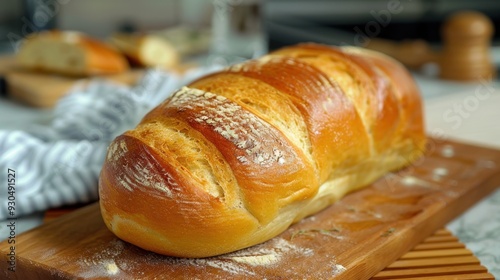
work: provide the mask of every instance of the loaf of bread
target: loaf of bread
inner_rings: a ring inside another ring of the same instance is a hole
[[[175,48],[167,41],[155,35],[135,34],[131,34],[117,33],[110,37],[110,43],[123,53],[132,63],[142,67],[157,67],[167,69],[174,67],[179,63],[180,56]]]
[[[107,45],[82,33],[70,31],[44,31],[46,32],[35,33],[26,38],[16,56],[18,64],[25,69],[72,76],[86,76],[100,74],[114,74],[123,72],[128,70],[129,66],[125,57],[119,52]]]
[[[279,50],[259,59],[233,66],[221,72],[204,77],[183,88],[146,115],[137,127],[116,138],[110,145],[100,178],[100,204],[103,218],[108,228],[122,239],[148,250],[167,255],[185,257],[206,257],[230,252],[266,241],[287,229],[291,224],[328,206],[349,192],[365,186],[390,171],[406,166],[423,154],[426,140],[423,125],[421,100],[415,83],[402,65],[388,57],[374,52],[352,47],[338,48],[312,44],[303,44]]]

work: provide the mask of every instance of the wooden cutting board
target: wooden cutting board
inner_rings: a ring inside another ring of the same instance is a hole
[[[171,258],[148,252],[120,240],[107,230],[100,216],[98,204],[90,205],[16,237],[16,273],[8,271],[7,255],[10,246],[6,242],[0,243],[0,275],[15,279],[113,279],[244,279],[368,279],[392,263],[417,244],[499,186],[500,182],[500,151],[491,149],[431,138],[426,156],[407,168],[396,173],[391,173],[364,189],[350,194],[329,208],[294,225],[281,235],[265,243],[233,253],[212,258],[198,259]]]

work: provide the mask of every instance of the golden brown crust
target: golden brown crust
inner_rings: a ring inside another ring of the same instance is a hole
[[[256,115],[285,134],[286,136],[293,144],[301,149],[309,160],[313,162],[312,155],[310,155],[311,145],[309,140],[307,127],[304,119],[301,113],[289,98],[283,93],[262,81],[241,75],[237,73],[225,72],[227,73],[218,73],[206,76],[189,85],[190,87],[214,93],[229,98],[234,102]]]
[[[344,52],[337,48],[313,44],[304,44],[296,46],[287,47],[272,54],[279,55],[292,56],[321,70],[334,82],[338,84],[346,93],[351,102],[357,107],[358,113],[362,116],[365,127],[375,152],[381,152],[389,147],[397,129],[400,109],[391,85],[387,77],[370,61],[361,57]]]
[[[111,145],[100,178],[101,208],[106,225],[119,237],[143,248],[163,254],[186,257],[203,257],[225,253],[263,242],[285,230],[290,224],[327,206],[349,192],[368,184],[389,171],[402,167],[421,154],[425,137],[422,124],[420,99],[411,77],[392,60],[351,50],[336,49],[318,45],[302,45],[281,50],[259,60],[247,62],[197,80],[151,111],[136,128],[115,139]],[[399,85],[399,78],[412,85]]]
[[[397,142],[409,141],[413,141],[419,152],[424,151],[426,142],[423,112],[423,105],[418,87],[408,70],[400,63],[389,57],[384,54],[365,49],[346,47],[342,51],[354,54],[369,60],[387,75],[393,88],[400,107],[399,127],[396,136],[392,139]]]
[[[110,160],[104,165],[100,179],[100,185],[101,207],[107,226],[117,230],[118,236],[125,240],[147,249],[169,255],[182,255],[177,251],[168,249],[177,246],[184,249],[183,254],[195,256],[201,254],[210,254],[215,251],[237,249],[229,243],[226,245],[213,243],[223,233],[228,241],[241,235],[242,232],[255,230],[258,224],[254,218],[248,214],[244,208],[238,207],[227,207],[223,201],[214,197],[202,190],[186,170],[179,168],[164,160],[159,154],[139,140],[126,134],[116,139],[117,146],[119,156]],[[161,249],[155,248],[155,240],[149,240],[147,234],[152,232],[162,235],[155,237],[164,240],[170,240],[171,244],[165,244]],[[126,217],[130,220],[140,222],[140,227],[128,226],[116,217]],[[209,216],[211,221],[206,221]],[[234,226],[228,227],[227,223]],[[226,232],[221,232],[221,227]]]
[[[170,117],[185,121],[193,129],[199,132],[210,142],[215,145],[229,165],[238,183],[245,207],[251,213],[262,223],[267,223],[277,215],[278,210],[286,204],[312,197],[317,191],[315,187],[316,183],[312,176],[314,170],[301,151],[289,143],[288,139],[278,130],[230,100],[212,93],[207,93],[199,91],[195,94],[184,93],[180,91],[170,101],[161,106],[152,114],[145,117],[143,123],[159,120]],[[282,177],[274,176],[281,173]]]
[[[352,104],[345,96],[340,87],[330,81],[324,73],[313,67],[296,59],[289,57],[284,58],[271,56],[255,61],[246,63],[242,66],[231,67],[228,71],[263,81],[283,93],[288,97],[303,116],[308,130],[308,134],[311,144],[311,151],[317,165],[318,170],[319,182],[323,183],[335,167],[346,161],[357,162],[361,158],[369,156],[367,136],[358,114]]]

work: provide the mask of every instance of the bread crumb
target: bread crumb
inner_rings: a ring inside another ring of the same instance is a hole
[[[441,150],[441,155],[444,157],[449,158],[454,156],[455,154],[453,146],[449,145],[445,145]]]
[[[397,230],[394,228],[389,228],[388,230],[381,235],[381,237],[386,237],[391,235]]]
[[[432,177],[433,179],[438,181],[442,179],[444,176],[448,175],[448,170],[446,168],[438,167],[433,170],[433,174]]]
[[[338,264],[335,264],[333,267],[333,275],[337,275],[347,270],[346,269],[343,265]]]
[[[416,185],[417,181],[417,179],[415,177],[411,176],[408,176],[404,177],[401,181],[403,184],[407,186]]]
[[[110,261],[110,262],[104,264],[106,270],[109,275],[116,275],[119,271],[119,270],[115,262],[114,261]]]

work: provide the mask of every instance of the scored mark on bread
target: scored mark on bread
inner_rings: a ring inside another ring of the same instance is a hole
[[[142,161],[143,165],[140,161],[133,165],[133,168],[128,168],[129,172],[126,172],[134,177],[134,181],[143,186],[147,187],[151,187],[162,192],[168,197],[172,197],[173,195],[171,188],[178,186],[175,180],[167,173],[165,173],[161,176],[156,172],[154,167],[149,160]]]
[[[173,98],[169,104],[175,106],[181,111],[188,109],[195,112],[194,122],[209,125],[216,132],[224,138],[234,144],[238,149],[242,150],[246,153],[236,157],[239,162],[243,164],[247,164],[251,162],[264,166],[270,165],[276,162],[280,164],[285,164],[287,156],[285,152],[277,146],[269,147],[264,142],[266,138],[264,134],[270,132],[270,126],[252,114],[246,111],[237,104],[223,97],[210,92],[185,87],[174,94]],[[195,108],[202,108],[204,109],[196,112]]]
[[[138,187],[151,187],[161,192],[168,197],[174,197],[171,188],[174,188],[178,186],[175,180],[167,173],[160,175],[156,172],[151,160],[146,158],[130,164],[126,164],[122,166],[124,170],[116,179],[121,186],[130,191],[133,191],[133,186]],[[121,165],[120,159],[125,156],[128,151],[127,144],[122,140],[114,141],[109,147],[107,158],[110,163]]]

